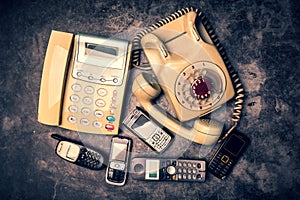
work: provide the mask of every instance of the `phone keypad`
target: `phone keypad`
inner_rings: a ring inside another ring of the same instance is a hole
[[[216,176],[221,179],[223,179],[229,174],[231,169],[234,164],[234,161],[227,155],[221,152],[220,151],[210,163],[209,162],[208,168],[210,172]]]
[[[205,181],[206,169],[206,162],[202,160],[185,160],[179,159],[181,160],[161,160],[161,165],[160,174],[161,174],[160,178],[161,180],[180,181],[190,181],[203,182]]]
[[[64,109],[69,112],[63,117],[70,125],[66,125],[66,127],[70,126],[71,124],[75,124],[73,129],[80,130],[87,132],[109,134],[117,134],[117,127],[119,123],[117,117],[120,113],[118,105],[120,100],[118,97],[118,92],[116,88],[110,90],[100,85],[96,87],[89,85],[84,85],[87,83],[81,83],[76,82],[71,85],[71,89],[68,95],[67,107]]]
[[[108,177],[107,177],[109,181],[120,183],[124,181],[125,175],[125,171],[113,169],[111,168],[109,168],[108,171]]]
[[[163,131],[159,130],[155,132],[152,136],[150,140],[150,143],[153,148],[157,151],[159,152],[165,149],[166,147],[170,142],[170,141],[172,138],[170,135]]]
[[[84,147],[83,146],[80,150],[80,153],[78,159],[76,160],[76,164],[77,164],[84,167],[95,170],[99,170],[103,168],[103,158],[99,153],[92,150],[90,150]]]

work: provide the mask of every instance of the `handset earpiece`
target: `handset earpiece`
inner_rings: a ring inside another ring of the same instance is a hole
[[[194,142],[205,145],[211,145],[216,143],[221,133],[223,128],[222,124],[216,121],[209,119],[201,119],[195,120],[193,128],[189,129],[186,128],[181,125],[180,122],[170,116],[165,115],[159,110],[158,106],[153,104],[152,100],[160,94],[161,90],[159,85],[156,81],[150,74],[142,73],[137,76],[133,82],[132,91],[135,96],[139,102],[148,113],[152,117],[159,123],[174,133],[179,135]]]

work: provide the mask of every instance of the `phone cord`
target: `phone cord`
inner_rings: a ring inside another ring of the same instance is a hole
[[[150,65],[145,66],[141,68],[141,62],[142,50],[140,42],[143,36],[182,16],[189,12],[193,11],[197,13],[197,17],[199,17],[210,37],[220,54],[227,68],[233,82],[234,88],[236,93],[233,111],[231,119],[232,125],[226,132],[221,139],[218,140],[218,143],[222,142],[237,126],[240,119],[243,107],[244,97],[244,89],[242,84],[237,73],[232,66],[224,49],[219,40],[206,16],[198,9],[191,7],[187,7],[189,8],[184,8],[179,10],[163,19],[160,20],[141,31],[133,38],[132,43],[132,53],[131,62],[134,67],[145,70],[149,70],[151,69]]]

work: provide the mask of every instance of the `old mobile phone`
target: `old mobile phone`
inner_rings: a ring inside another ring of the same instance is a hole
[[[133,158],[131,164],[131,168],[133,178],[139,180],[169,181],[184,182],[184,181],[193,182],[204,182],[206,177],[206,162],[203,160],[179,159],[166,159],[144,158]]]
[[[106,172],[106,182],[110,184],[120,186],[124,185],[127,177],[128,166],[128,162],[130,154],[132,141],[130,140],[132,139],[122,136],[113,136],[111,140],[111,144],[109,160],[108,166]]]
[[[123,123],[129,130],[135,134],[145,143],[152,149],[160,153],[164,151],[169,145],[172,140],[173,136],[168,132],[159,126],[152,120],[149,117],[146,112],[141,109],[140,107],[136,107],[124,120]]]
[[[233,168],[250,142],[249,138],[248,138],[243,134],[237,131],[234,131],[222,144],[218,149],[210,161],[208,165],[208,171],[217,177],[217,178],[222,179],[226,178]]]
[[[51,137],[55,139],[59,140],[55,151],[58,156],[70,162],[83,167],[94,170],[100,170],[104,168],[105,168],[104,160],[105,160],[104,156],[100,153],[89,148],[84,147],[83,143],[82,142],[67,138],[57,134],[52,134]]]

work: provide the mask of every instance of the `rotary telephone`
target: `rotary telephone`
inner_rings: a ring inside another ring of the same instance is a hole
[[[190,8],[180,10],[166,18],[152,25],[143,31],[139,33],[133,41],[134,49],[142,49],[150,65],[155,77],[143,72],[137,76],[133,82],[132,91],[139,102],[150,115],[153,118],[162,125],[173,132],[194,142],[206,145],[211,145],[216,142],[222,133],[223,125],[217,121],[210,119],[196,119],[212,112],[231,99],[236,95],[236,102],[232,120],[235,124],[228,130],[223,139],[236,127],[239,120],[242,107],[243,89],[236,74],[232,68],[224,51],[207,20],[205,16],[198,10]],[[161,112],[161,108],[154,104],[154,100],[161,93],[161,89],[174,108],[177,119]],[[139,66],[140,62],[141,50],[134,50],[133,55],[133,65]],[[195,119],[192,128],[182,127],[182,123]],[[234,86],[231,80],[233,78]]]

